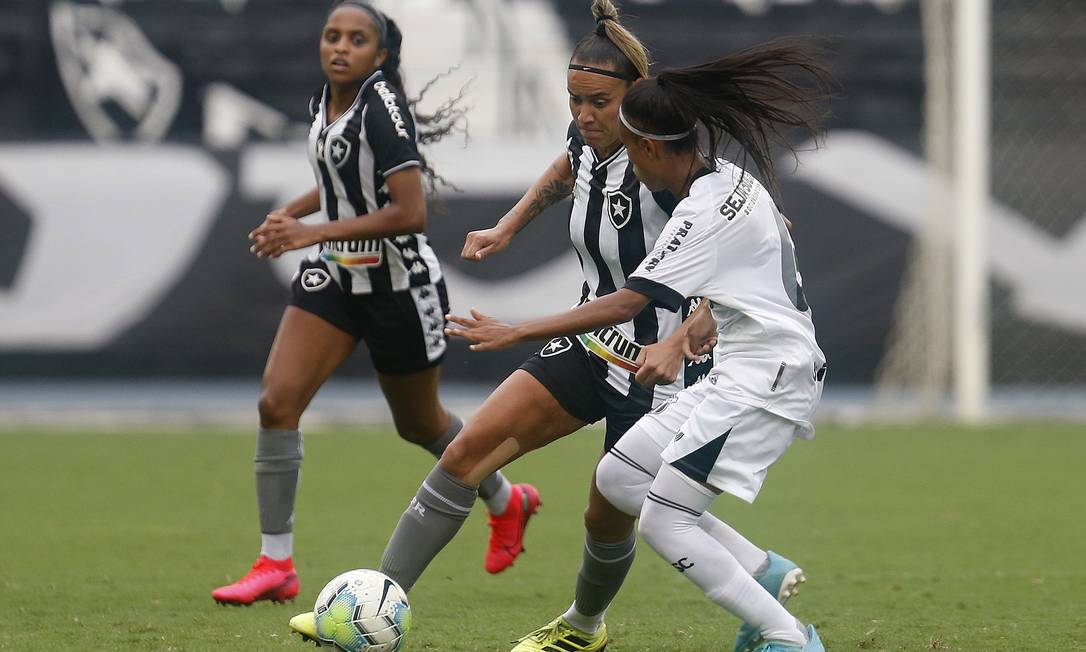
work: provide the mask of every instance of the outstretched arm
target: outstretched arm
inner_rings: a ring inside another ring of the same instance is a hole
[[[569,196],[573,188],[573,180],[572,167],[566,155],[562,154],[548,168],[514,207],[492,228],[469,232],[462,250],[462,258],[470,260],[480,260],[492,254],[503,250],[508,246],[514,235],[545,210],[558,201]]]
[[[475,342],[469,347],[474,351],[498,350],[521,342],[550,339],[555,337],[577,335],[628,321],[638,314],[649,302],[649,297],[623,287],[615,292],[562,313],[519,324],[506,324],[471,309],[472,318],[450,315],[446,318],[458,327],[447,328],[445,333]]]

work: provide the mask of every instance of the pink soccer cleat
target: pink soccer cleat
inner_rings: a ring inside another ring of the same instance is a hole
[[[215,589],[212,593],[213,599],[220,604],[241,605],[247,606],[259,600],[270,600],[276,602],[293,601],[299,591],[299,582],[291,558],[279,561],[261,555],[257,561],[246,575],[232,584]]]
[[[535,487],[529,484],[514,484],[512,489],[508,506],[502,515],[489,515],[489,526],[491,530],[484,568],[491,574],[498,574],[513,564],[517,557],[524,551],[523,540],[528,521],[542,505],[539,494]]]

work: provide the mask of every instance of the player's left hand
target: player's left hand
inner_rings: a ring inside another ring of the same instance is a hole
[[[255,243],[250,247],[250,251],[258,257],[277,258],[287,251],[304,248],[316,244],[320,241],[316,234],[315,229],[284,213],[273,212],[267,215],[263,223],[249,234],[249,238]]]
[[[669,384],[675,381],[683,367],[683,351],[676,347],[669,339],[659,343],[647,345],[642,348],[636,361],[640,366],[635,375],[635,381],[641,385],[647,387],[658,384]]]
[[[472,318],[461,317],[447,314],[446,318],[451,324],[455,324],[460,328],[448,327],[444,330],[447,335],[459,337],[475,343],[468,347],[473,351],[482,351],[497,350],[509,347],[520,342],[516,327],[502,322],[471,309]]]

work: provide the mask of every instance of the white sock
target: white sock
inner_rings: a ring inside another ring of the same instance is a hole
[[[707,533],[714,539],[723,545],[736,559],[747,573],[754,575],[764,570],[768,565],[768,553],[753,544],[727,524],[707,511],[702,516],[698,524]]]
[[[293,532],[279,534],[261,534],[261,554],[273,560],[280,561],[292,557],[293,537]]]
[[[744,621],[758,628],[767,640],[801,646],[806,644],[806,634],[792,615],[756,582],[728,549],[699,526],[699,521],[716,496],[713,491],[689,479],[666,463],[657,474],[641,514],[640,530],[647,543],[686,577],[703,590],[710,599]]]
[[[489,513],[493,515],[501,515],[507,510],[511,494],[512,486],[510,482],[501,475],[498,475],[502,482],[500,488],[493,494],[483,500]]]
[[[587,616],[577,611],[575,602],[563,615],[562,618],[575,628],[589,634],[595,634],[604,621],[606,610],[605,610],[594,616]]]

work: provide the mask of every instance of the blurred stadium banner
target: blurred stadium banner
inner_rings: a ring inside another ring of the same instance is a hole
[[[299,0],[82,0],[21,0],[0,5],[0,377],[230,377],[259,375],[300,253],[269,264],[249,255],[246,235],[268,210],[313,186],[304,151],[308,97],[322,84],[316,45],[328,3]],[[917,237],[929,233],[931,206],[948,181],[925,145],[925,30],[921,3],[914,0],[629,0],[621,6],[660,66],[698,63],[777,36],[806,34],[829,37],[830,63],[841,85],[824,147],[781,162],[784,209],[792,220],[809,297],[835,383],[872,385],[902,322],[917,319],[898,305]],[[438,77],[419,102],[423,112],[462,92],[469,106],[468,136],[456,134],[426,150],[436,170],[459,190],[442,188],[432,204],[428,230],[445,267],[454,311],[475,309],[517,320],[568,307],[580,294],[579,266],[569,246],[563,204],[537,219],[506,252],[479,265],[458,259],[465,233],[494,224],[560,151],[569,117],[564,84],[571,46],[592,27],[587,0],[387,0],[374,2],[395,17],[405,33],[404,61],[409,97]],[[989,278],[996,293],[993,379],[996,384],[1080,390],[1086,380],[1086,201],[1082,183],[1046,181],[1044,173],[1004,180],[996,170],[990,219]],[[1013,124],[1018,160],[1056,150],[1068,167],[1083,131],[1080,93],[1064,111],[1078,130],[1060,131],[1020,110]],[[444,374],[457,380],[498,381],[532,349],[473,356],[459,343],[452,346]],[[1032,72],[1025,65],[996,68],[995,88],[1009,88]],[[1023,3],[1007,3],[996,24],[1014,25],[1011,10],[1050,26]],[[1008,47],[1031,45],[1035,33],[1007,29]],[[368,372],[368,358],[359,354],[347,366],[347,375]],[[1033,182],[1043,187],[1047,204],[1037,203],[1023,188]],[[1050,71],[1057,55],[1041,53],[1033,65]],[[898,358],[922,355],[923,343],[896,350]]]

